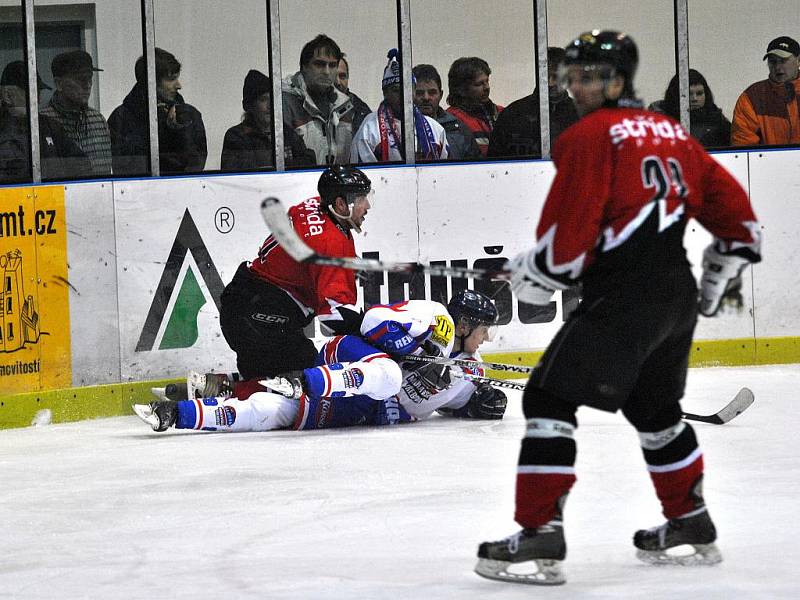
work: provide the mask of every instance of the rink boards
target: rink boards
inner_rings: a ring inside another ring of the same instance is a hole
[[[25,243],[24,299],[31,297],[42,334],[17,348],[0,346],[0,398],[24,392],[181,377],[189,367],[203,370],[232,368],[236,362],[219,331],[219,294],[242,260],[252,260],[268,232],[258,210],[264,196],[278,196],[287,207],[315,194],[319,171],[236,175],[73,183],[69,185],[2,189],[0,256],[10,256]],[[517,162],[410,167],[369,168],[376,199],[356,244],[359,254],[395,261],[444,262],[490,268],[532,245],[537,218],[555,170],[548,161]],[[792,291],[798,248],[794,225],[800,222],[800,206],[796,190],[800,182],[800,150],[719,154],[715,155],[750,192],[765,234],[764,262],[745,272],[744,311],[699,321],[694,364],[746,364],[799,362],[797,314],[800,302]],[[495,297],[505,324],[484,353],[505,361],[531,360],[551,339],[576,299],[559,295],[551,306],[538,309],[518,305],[506,288],[491,282],[469,282]],[[378,273],[358,288],[361,301],[368,304],[391,302],[411,297],[444,298],[466,282]],[[64,221],[65,238],[47,233],[46,216],[34,223],[30,237],[11,236],[11,214],[34,196],[57,198],[63,193]],[[693,222],[685,238],[691,261],[697,264],[710,236]],[[20,367],[39,359],[37,372]],[[44,346],[60,344],[58,353]]]

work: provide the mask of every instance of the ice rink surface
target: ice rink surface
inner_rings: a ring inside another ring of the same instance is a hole
[[[695,424],[706,459],[705,495],[721,536],[718,543],[725,560],[716,567],[652,567],[637,562],[630,539],[634,530],[663,522],[634,433],[621,417],[584,409],[579,412],[577,481],[564,511],[568,549],[565,587],[545,588],[488,581],[472,574],[478,542],[505,537],[519,529],[512,519],[516,458],[524,426],[518,393],[512,392],[507,417],[499,423],[440,418],[398,427],[252,434],[154,433],[134,416],[0,431],[0,599],[128,598],[389,599],[640,598],[711,599],[800,598],[798,503],[800,499],[800,439],[798,405],[800,365],[786,366],[692,370],[683,409],[695,413],[715,413],[744,385],[755,391],[756,403],[727,426]]]

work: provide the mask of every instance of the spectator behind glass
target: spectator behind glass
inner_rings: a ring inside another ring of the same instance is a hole
[[[532,94],[512,102],[499,116],[490,137],[488,157],[511,157],[516,156],[541,157],[541,131],[539,113],[539,93],[537,85]],[[565,59],[565,50],[558,47],[548,47],[548,85],[550,133],[551,149],[560,134],[578,119],[575,105],[566,90],[559,85],[558,76],[558,69]]]
[[[173,54],[159,48],[155,48],[157,111],[160,171],[162,175],[203,171],[207,156],[207,143],[205,129],[201,113],[193,106],[186,103],[178,91],[182,87],[179,78],[182,65]],[[111,132],[115,175],[123,176],[148,174],[150,149],[147,87],[147,69],[145,56],[140,56],[134,67],[136,83],[125,98],[122,104],[113,111],[109,119]]]
[[[382,87],[384,98],[376,111],[368,115],[354,137],[350,158],[353,163],[400,161],[404,160],[405,153],[403,131],[402,127],[404,114],[402,98],[401,71],[397,49],[391,49],[387,55],[389,59],[382,78]],[[416,155],[417,160],[435,160],[446,159],[448,155],[447,139],[443,127],[435,120],[422,114],[415,105],[413,111],[414,119]]]
[[[503,107],[495,104],[490,100],[490,90],[489,77],[491,73],[491,69],[486,61],[477,57],[462,57],[453,62],[448,73],[448,81],[449,93],[447,100],[449,106],[447,110],[470,128],[474,135],[482,156],[486,156],[491,132]]]
[[[88,106],[88,102],[92,89],[94,72],[103,70],[94,66],[90,55],[82,49],[58,54],[52,59],[51,68],[56,88],[48,104],[41,110],[42,114],[58,122],[68,136],[81,150],[89,160],[91,165],[91,176],[107,176],[111,174],[112,166],[112,156],[111,141],[108,124],[100,112]]]
[[[31,179],[28,111],[26,90],[28,85],[26,64],[22,61],[11,61],[4,69],[0,78],[0,182],[20,182]],[[91,165],[81,150],[66,134],[56,120],[39,114],[39,132],[42,173],[43,179],[64,179],[70,177],[90,176],[91,172]],[[37,74],[38,94],[44,89],[50,89]]]
[[[241,123],[228,129],[224,138],[221,159],[221,170],[248,170],[274,167],[273,155],[274,147],[272,101],[272,80],[258,70],[250,70],[245,77],[242,93],[242,106],[245,111]],[[286,166],[314,166],[314,156],[305,147],[302,141],[292,129],[284,126],[284,156]]]
[[[715,104],[713,94],[704,76],[694,69],[689,69],[689,102],[691,134],[705,147],[722,147],[730,145],[731,124],[723,114],[721,109]],[[675,75],[671,80],[665,93],[664,99],[653,103],[648,108],[680,120],[679,91],[678,75]]]
[[[346,58],[346,54],[342,52],[342,57],[338,64],[335,87],[349,96],[354,108],[352,130],[354,133],[358,130],[365,117],[372,112],[370,108],[362,99],[349,89],[349,64]]]
[[[454,116],[440,107],[440,102],[443,95],[440,74],[431,64],[420,64],[411,69],[414,77],[414,103],[421,113],[436,120],[445,129],[448,146],[448,159],[479,159],[481,154],[472,132],[466,125]]]
[[[283,118],[286,125],[294,130],[302,139],[306,147],[315,153],[315,165],[348,164],[353,133],[354,107],[349,96],[334,86],[342,53],[335,41],[322,33],[302,47],[300,58],[300,71],[282,81]]]
[[[752,145],[794,144],[800,142],[800,118],[797,95],[800,91],[800,80],[798,80],[798,57],[800,53],[800,44],[790,37],[783,36],[770,41],[763,59],[768,61],[769,77],[750,86],[741,94],[735,106],[733,116],[731,142],[733,146]]]

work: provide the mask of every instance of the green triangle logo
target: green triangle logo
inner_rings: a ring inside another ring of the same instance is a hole
[[[192,347],[198,339],[198,329],[197,322],[199,311],[206,303],[206,299],[191,268],[188,268],[180,290],[159,346],[159,350]]]
[[[137,344],[136,352],[155,350],[159,331],[165,318],[182,269],[190,252],[198,272],[218,310],[224,285],[214,263],[187,208],[184,214]],[[206,303],[207,299],[195,273],[195,269],[190,262],[183,278],[157,350],[192,347],[197,341],[199,335],[197,321],[199,312]]]

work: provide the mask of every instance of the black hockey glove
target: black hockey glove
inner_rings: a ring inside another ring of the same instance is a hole
[[[494,388],[489,384],[485,383],[481,383],[477,387],[476,391],[472,395],[468,403],[467,414],[470,418],[481,419],[491,419],[498,420],[503,418],[507,405],[507,399],[506,395],[502,390]]]
[[[446,365],[432,363],[421,366],[405,377],[402,387],[402,389],[411,401],[417,403],[421,403],[440,391],[449,387],[451,380],[450,368]]]
[[[259,383],[265,387],[270,391],[291,398],[298,399],[304,394],[306,385],[305,380],[304,371],[300,370],[280,374],[275,377],[259,380]]]

